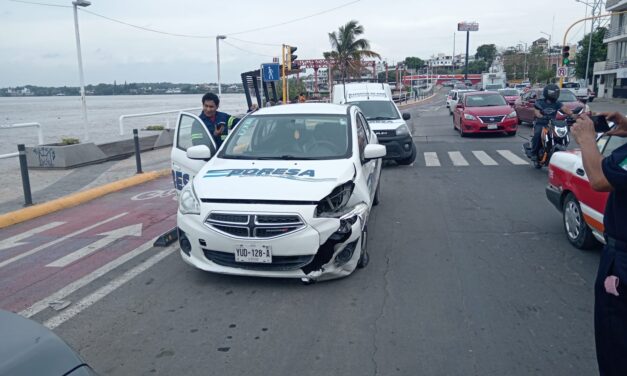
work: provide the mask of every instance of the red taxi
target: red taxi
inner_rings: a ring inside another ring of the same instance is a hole
[[[518,90],[517,90],[513,88],[507,88],[505,89],[499,89],[498,91],[505,99],[509,105],[513,107],[516,101],[520,96]]]
[[[572,245],[580,249],[587,249],[596,245],[597,241],[604,243],[603,233],[604,229],[603,220],[605,208],[609,192],[598,192],[592,189],[584,169],[580,150],[570,150],[562,152],[557,152],[552,156],[549,166],[549,183],[546,189],[547,198],[562,214],[564,227],[567,238]],[[603,136],[596,141],[598,147],[604,157],[608,156],[613,151],[627,142],[627,138]]]
[[[517,131],[518,121],[516,113],[507,103],[502,95],[497,92],[483,91],[478,92],[471,92],[465,93],[461,100],[457,105],[454,112],[453,121],[454,129],[459,130],[461,136],[464,137],[468,134],[473,133],[500,133],[505,132],[511,136],[515,135]]]

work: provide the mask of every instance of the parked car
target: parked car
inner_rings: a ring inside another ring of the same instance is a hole
[[[98,376],[73,349],[49,329],[34,321],[4,310],[0,310],[0,375],[27,375],[50,376]]]
[[[542,98],[543,89],[537,88],[528,91],[515,101],[514,108],[518,116],[520,123],[525,123],[532,124],[535,120],[534,108],[535,102],[538,98]],[[561,89],[559,99],[565,106],[577,114],[583,112],[590,115],[590,109],[588,105],[579,101],[569,89]],[[563,120],[567,117],[559,110],[556,119],[559,120]]]
[[[548,199],[562,214],[564,228],[568,241],[577,248],[584,249],[591,248],[598,242],[605,243],[603,235],[604,228],[603,223],[604,212],[609,192],[596,192],[591,188],[588,178],[584,169],[580,149],[554,153],[549,163],[549,183],[546,188],[546,195]],[[597,141],[597,146],[604,157],[610,155],[613,151],[627,142],[627,138],[603,135]]]
[[[187,174],[189,182],[181,190],[177,215],[180,255],[185,262],[201,270],[224,274],[281,278],[299,278],[306,282],[348,276],[358,267],[364,267],[368,262],[367,244],[368,220],[372,207],[378,203],[382,158],[387,153],[358,106],[314,103],[263,108],[242,118],[217,152],[201,120],[192,114],[180,113],[171,154],[173,173]]]
[[[461,95],[466,92],[472,92],[476,90],[466,89],[459,90],[455,89],[450,92],[450,98],[447,98],[447,108],[449,108],[449,114],[452,115],[459,101]]]
[[[503,96],[496,92],[485,91],[481,92],[464,93],[461,101],[457,104],[453,117],[453,123],[454,129],[459,130],[461,136],[463,137],[471,133],[495,133],[504,132],[511,136],[515,135],[517,131],[518,121],[515,111],[508,105]]]
[[[498,93],[502,95],[510,106],[514,106],[515,101],[520,97],[520,96],[517,90],[513,88],[505,88],[507,89],[502,89],[498,90]]]
[[[562,88],[571,90],[577,98],[579,100],[585,103],[588,102],[592,102],[594,98],[594,93],[586,87],[581,85],[579,82],[563,82]]]

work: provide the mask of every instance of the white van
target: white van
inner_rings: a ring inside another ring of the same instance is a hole
[[[393,159],[399,164],[406,165],[411,164],[416,158],[416,148],[412,138],[411,132],[406,122],[410,117],[409,113],[401,113],[392,99],[392,94],[390,86],[384,83],[349,83],[333,85],[333,104],[356,104],[364,114],[370,126],[377,136],[379,143],[386,146],[386,159]]]

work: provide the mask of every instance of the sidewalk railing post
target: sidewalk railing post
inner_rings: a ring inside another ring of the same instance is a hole
[[[28,171],[27,161],[26,157],[25,146],[24,144],[18,144],[18,151],[19,155],[18,155],[21,173],[23,189],[25,202],[24,206],[30,206],[33,204],[32,199],[30,183]]]
[[[138,131],[137,129],[133,129],[133,134],[135,150],[135,154],[137,173],[143,173],[141,163],[140,146],[139,142]]]

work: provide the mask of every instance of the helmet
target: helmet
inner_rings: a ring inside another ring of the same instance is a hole
[[[560,90],[558,86],[554,84],[550,84],[546,86],[545,86],[543,90],[543,95],[544,99],[553,102],[557,101],[559,97]]]

